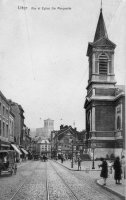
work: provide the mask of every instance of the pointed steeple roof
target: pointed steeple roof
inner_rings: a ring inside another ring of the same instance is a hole
[[[104,38],[108,38],[108,36],[105,24],[102,12],[102,8],[101,7],[100,12],[99,19],[97,25],[96,32],[95,33],[94,42],[95,42],[100,39],[104,37]]]
[[[96,47],[101,47],[99,48],[104,47],[102,48],[106,47],[110,48],[115,49],[116,45],[110,40],[109,40],[105,24],[102,12],[102,0],[101,2],[101,6],[100,13],[97,25],[95,34],[94,39],[94,40],[95,41],[91,42],[88,43],[87,56],[89,56],[92,51],[92,48],[98,46]]]

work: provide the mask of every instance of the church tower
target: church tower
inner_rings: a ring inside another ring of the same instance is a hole
[[[115,89],[115,84],[116,84],[114,72],[114,50],[116,46],[113,42],[109,40],[102,12],[102,8],[101,7],[99,17],[93,42],[89,42],[87,51],[87,55],[89,59],[89,76],[87,88],[87,94],[85,102],[84,107],[86,111],[86,120],[87,142],[87,147],[89,151],[92,151],[92,147],[95,147],[95,152],[98,158],[102,156],[106,157],[107,153],[112,154],[115,146],[114,136],[115,124],[115,109],[114,105]]]

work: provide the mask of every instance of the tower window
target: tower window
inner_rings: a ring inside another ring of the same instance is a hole
[[[102,53],[99,57],[99,74],[107,75],[108,67],[108,59],[106,55],[107,54]]]
[[[120,130],[121,128],[121,121],[119,116],[118,115],[117,122],[117,129]]]

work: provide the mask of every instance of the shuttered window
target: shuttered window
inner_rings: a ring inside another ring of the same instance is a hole
[[[107,56],[103,53],[99,56],[99,74],[107,75],[108,71],[108,60]]]

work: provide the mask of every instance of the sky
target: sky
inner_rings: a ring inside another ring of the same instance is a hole
[[[86,90],[88,79],[88,58],[86,55],[88,42],[93,42],[96,27],[100,12],[101,0],[12,0],[0,0],[0,89],[6,98],[11,99],[21,105],[24,109],[25,123],[29,128],[38,128],[44,126],[43,121],[48,118],[53,119],[55,131],[59,129],[60,124],[76,126],[78,131],[85,129],[85,116],[84,103],[87,91]],[[109,39],[116,44],[114,65],[115,71],[115,75],[118,85],[125,85],[125,70],[126,34],[125,17],[126,19],[126,0],[102,0],[102,4],[103,14],[108,34]]]

